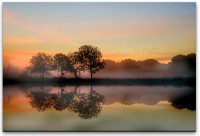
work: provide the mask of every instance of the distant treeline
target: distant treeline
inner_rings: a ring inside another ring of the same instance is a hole
[[[4,85],[17,84],[23,84],[41,86],[41,85],[52,86],[69,86],[74,85],[72,86],[91,85],[96,85],[110,86],[115,85],[113,86],[122,85],[128,85],[133,86],[131,85],[136,85],[141,86],[139,85],[146,86],[172,86],[181,87],[186,86],[195,87],[196,85],[196,78],[194,77],[187,77],[189,78],[183,77],[178,77],[168,78],[165,77],[161,78],[127,78],[123,79],[103,78],[95,78],[92,80],[87,78],[83,79],[79,78],[44,78],[46,79],[40,78],[36,78],[16,79],[4,79],[3,83]]]
[[[105,60],[106,64],[105,68],[95,75],[98,77],[127,78],[135,78],[140,77],[144,78],[153,77],[160,77],[167,76],[165,77],[184,76],[188,77],[195,76],[196,76],[196,54],[192,53],[191,54],[185,55],[178,55],[174,56],[168,64],[163,64],[154,59],[149,59],[142,61],[138,61],[130,59],[126,59],[119,62],[117,62],[110,60]]]
[[[62,53],[58,53],[52,56],[45,53],[38,53],[31,58],[29,64],[24,72],[18,76],[19,80],[21,79],[40,76],[40,78],[51,77],[53,78],[56,77],[55,74],[50,76],[45,76],[45,74],[49,74],[51,72],[56,71],[60,74],[59,78],[70,78],[69,74],[73,75],[73,77],[77,79],[79,78],[83,78],[82,74],[86,71],[90,73],[91,80],[95,74],[97,78],[134,78],[141,77],[145,78],[154,77],[152,78],[159,77],[172,77],[176,76],[189,77],[196,77],[196,54],[192,53],[187,55],[178,55],[174,56],[168,64],[163,64],[154,59],[149,59],[142,61],[136,61],[132,59],[125,59],[120,62],[116,62],[111,60],[104,60],[101,52],[98,48],[91,45],[85,45],[80,47],[77,51],[67,54]],[[12,67],[4,67],[3,72],[3,79],[13,79],[17,73]],[[145,76],[141,76],[141,72],[143,75]]]
[[[105,69],[110,70],[114,70],[121,69],[129,71],[138,70],[138,69],[145,70],[149,70],[153,69],[157,66],[161,64],[157,60],[153,59],[149,59],[142,61],[136,61],[132,59],[125,59],[120,62],[116,62],[111,60],[104,60],[106,61],[106,65]],[[188,66],[190,68],[194,70],[196,69],[196,54],[192,53],[191,54],[185,55],[177,55],[173,57],[172,58],[170,63],[168,64],[175,65],[179,65],[184,64]]]

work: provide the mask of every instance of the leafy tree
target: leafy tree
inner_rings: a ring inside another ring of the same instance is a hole
[[[174,56],[171,60],[172,62],[173,63],[183,63],[185,60],[185,56],[181,54],[179,55]]]
[[[102,58],[102,55],[100,51],[97,47],[94,47],[90,45],[83,45],[85,46],[81,46],[78,51],[78,59],[80,63],[81,64],[83,65],[83,69],[89,71],[90,73],[91,79],[93,78],[93,74],[94,74],[101,69],[103,69],[106,63],[105,62]]]
[[[110,71],[114,71],[119,69],[119,63],[112,60],[105,60],[106,64],[106,66],[104,70]]]
[[[189,70],[192,74],[193,72],[193,75],[196,75],[196,55],[195,53],[191,53],[187,55],[180,55],[182,54],[174,56],[171,60],[172,61],[171,65],[171,69],[174,70],[180,71],[181,70],[176,68],[181,67],[183,70],[183,67],[186,67],[188,72]]]
[[[44,74],[50,70],[51,70],[53,62],[53,60],[52,56],[45,53],[37,53],[34,57],[33,55],[30,61],[30,65],[27,67],[27,71],[28,70],[32,73],[42,73],[42,77],[44,78]]]
[[[138,63],[134,60],[130,59],[124,59],[126,60],[122,60],[120,63],[123,69],[126,70],[130,70],[139,69],[140,67]]]
[[[152,67],[152,68],[158,65],[159,63],[157,60],[153,59],[148,59],[146,60],[145,60],[142,62],[145,68],[146,67]]]
[[[75,53],[70,53],[68,56],[70,61],[69,70],[68,68],[69,72],[73,73],[75,78],[79,78],[80,74],[80,71],[83,70],[83,65],[79,62],[78,53],[79,52],[73,52]]]
[[[62,53],[56,53],[58,54],[54,55],[53,60],[54,64],[53,65],[53,69],[58,71],[59,72],[60,72],[62,78],[64,75],[64,71],[68,71],[68,70],[70,66],[70,62],[68,56]]]
[[[192,68],[195,72],[196,70],[196,54],[192,53],[188,54],[186,57],[186,61],[190,68]]]

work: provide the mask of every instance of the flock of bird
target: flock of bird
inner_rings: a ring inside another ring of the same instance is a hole
[[[158,110],[152,110],[154,111],[141,112],[143,111],[139,112],[141,111],[136,111],[135,113],[130,115],[131,118],[136,118],[143,117],[141,118],[147,117],[158,118],[160,114],[160,111]]]
[[[135,49],[133,50],[137,52],[135,53],[148,53],[155,54],[159,54],[158,50],[160,49],[154,45],[150,48],[148,48],[150,47],[146,48],[140,44],[136,44],[128,47],[130,48],[128,49]]]

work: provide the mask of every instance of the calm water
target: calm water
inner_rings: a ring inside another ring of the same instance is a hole
[[[3,130],[6,131],[196,131],[196,92],[194,88],[187,87],[181,88],[154,86],[109,86],[81,86],[77,87],[73,86],[62,87],[40,86],[4,86],[3,99]]]

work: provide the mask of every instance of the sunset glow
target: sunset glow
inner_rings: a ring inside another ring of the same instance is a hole
[[[3,95],[3,111],[2,126],[3,132],[125,132],[196,132],[196,76],[197,72],[196,57],[196,40],[196,2],[3,2],[2,9],[2,45],[3,69],[2,73]]]
[[[96,46],[101,50],[104,59],[110,59],[118,62],[124,59],[143,60],[151,58],[156,59],[162,63],[168,63],[174,55],[181,54],[196,53],[196,7],[195,3],[184,3],[180,4],[176,3],[3,3],[3,56],[4,62],[8,62],[19,68],[24,68],[28,63],[32,55],[38,52],[45,52],[54,55],[55,53],[62,52],[67,54],[75,51],[81,46],[86,44]]]

